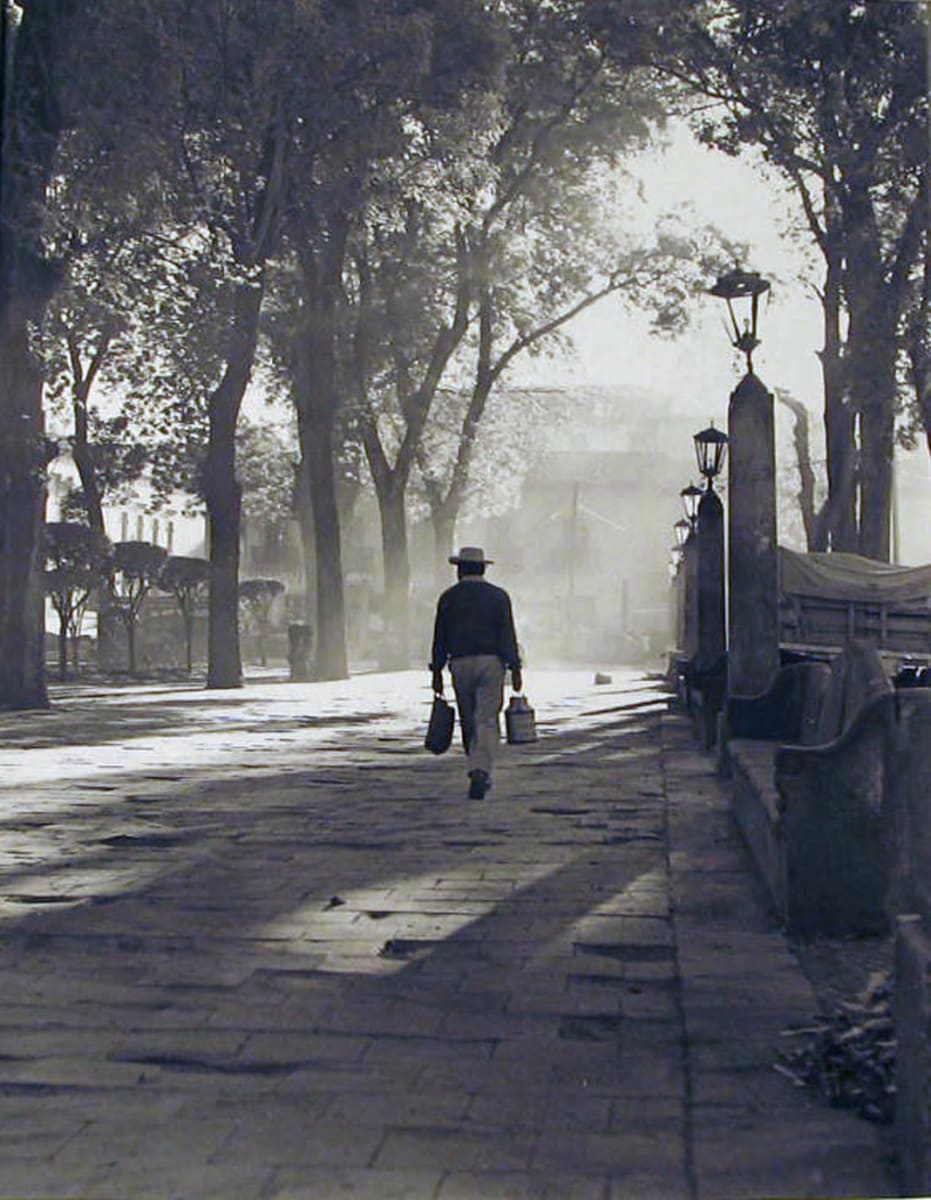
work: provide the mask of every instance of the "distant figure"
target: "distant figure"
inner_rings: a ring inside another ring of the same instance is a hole
[[[499,736],[498,718],[503,705],[505,670],[510,669],[512,689],[519,692],[522,687],[521,663],[514,625],[510,598],[507,591],[484,580],[485,569],[493,560],[485,559],[483,548],[466,546],[448,560],[457,567],[458,582],[440,596],[437,606],[430,668],[434,693],[443,695],[443,667],[449,663],[467,758],[469,779],[469,798],[481,800],[491,786],[494,755]]]

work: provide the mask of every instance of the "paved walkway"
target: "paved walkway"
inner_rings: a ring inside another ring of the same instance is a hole
[[[771,1068],[782,1028],[812,1015],[815,999],[786,944],[765,915],[708,760],[695,752],[685,727],[632,675],[599,689],[583,678],[528,678],[545,735],[535,746],[504,748],[495,788],[484,802],[465,802],[462,757],[429,758],[418,745],[426,698],[421,674],[335,685],[273,685],[225,695],[130,689],[122,696],[69,695],[54,712],[0,718],[3,812],[0,845],[0,1197],[131,1200],[725,1200],[729,1198],[892,1195],[874,1128],[795,1089]]]

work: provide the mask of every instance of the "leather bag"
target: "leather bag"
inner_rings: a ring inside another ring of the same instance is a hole
[[[441,696],[435,694],[432,706],[424,743],[427,750],[435,754],[441,754],[448,750],[452,741],[455,715],[453,707]]]

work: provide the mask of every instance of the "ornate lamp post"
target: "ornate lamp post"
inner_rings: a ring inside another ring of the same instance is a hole
[[[694,435],[694,440],[699,471],[706,480],[706,490],[712,490],[714,479],[722,469],[729,439],[727,434],[715,428],[712,421],[709,427]]]
[[[728,691],[730,697],[758,695],[766,690],[779,667],[775,463],[773,397],[753,371],[752,354],[760,343],[758,333],[759,299],[771,286],[758,273],[742,271],[739,267],[719,278],[709,292],[727,303],[731,344],[746,357],[746,373],[730,396],[728,418],[730,461],[728,476],[728,614],[729,618]]]
[[[723,706],[726,689],[726,661],[724,535],[723,505],[714,488],[714,481],[722,469],[728,446],[728,435],[712,425],[693,436],[699,471],[707,482],[697,506],[697,564],[696,568],[697,614],[697,649],[694,660],[693,678],[701,698],[701,724],[703,745],[708,748],[715,744],[718,714]]]
[[[697,515],[699,503],[703,494],[703,489],[690,482],[688,486],[680,490],[680,494],[686,519],[689,523],[690,533],[695,534],[697,527]]]
[[[760,344],[757,331],[760,296],[770,290],[770,284],[756,272],[745,272],[738,267],[718,279],[709,293],[726,301],[732,330],[731,340],[733,347],[746,355],[747,373],[753,374],[752,353]]]

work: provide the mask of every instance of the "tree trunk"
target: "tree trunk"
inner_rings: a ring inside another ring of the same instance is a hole
[[[857,455],[854,414],[843,398],[828,399],[828,384],[825,388],[826,398],[824,417],[827,451],[828,497],[825,513],[825,521],[832,551],[856,552],[858,544],[856,512]]]
[[[907,332],[906,349],[909,359],[911,380],[913,385],[917,406],[931,453],[931,237],[926,237],[924,251],[922,289]]]
[[[839,254],[829,254],[822,304],[824,320],[824,347],[820,354],[824,397],[824,424],[826,445],[828,496],[823,513],[823,538],[819,529],[818,548],[826,548],[826,539],[830,540],[831,550],[850,552],[857,551],[856,492],[856,449],[854,437],[854,415],[848,403],[840,326],[841,298],[841,271]]]
[[[304,583],[304,618],[312,627],[316,619],[317,607],[316,566],[316,539],[309,462],[303,454],[299,465],[294,499],[295,513],[299,527]],[[299,428],[302,420],[298,409]]]
[[[342,214],[331,222],[326,249],[318,254],[307,252],[301,261],[305,319],[295,359],[294,379],[299,438],[302,456],[301,481],[306,485],[313,517],[313,530],[316,602],[315,613],[315,674],[318,679],[341,679],[349,677],[339,508],[335,461],[336,418],[339,408],[337,353],[337,326],[348,225]],[[305,532],[302,539],[307,553],[309,538]]]
[[[266,644],[266,632],[268,625],[268,614],[265,612],[260,612],[259,617],[257,640],[257,647],[260,666],[264,668],[267,666]]]
[[[128,660],[128,668],[130,675],[135,675],[136,671],[136,637],[137,621],[135,615],[132,615],[126,623]]]
[[[443,587],[448,579],[448,558],[452,552],[456,521],[468,487],[472,460],[479,429],[493,385],[516,352],[517,343],[512,343],[493,366],[493,302],[491,293],[486,287],[481,292],[478,324],[479,338],[475,380],[459,434],[456,456],[447,493],[431,505],[431,518],[434,526],[435,578],[438,587]]]
[[[239,637],[238,587],[241,511],[241,486],[236,478],[235,461],[235,433],[240,408],[253,366],[263,290],[261,284],[239,285],[234,297],[231,332],[223,378],[209,401],[209,439],[204,471],[204,491],[207,509],[210,548],[210,578],[208,608],[208,664],[207,687],[211,689],[242,687],[242,668]]]
[[[81,410],[76,402],[74,406],[75,424],[75,434],[72,446],[72,457],[80,479],[84,497],[88,524],[103,537],[106,537],[102,492],[99,486],[89,447],[87,433],[86,404]],[[100,590],[98,605],[98,629],[109,626],[111,630],[118,619],[114,611],[111,588],[105,587]],[[98,646],[101,638],[98,631]]]
[[[76,436],[72,445],[72,457],[80,479],[85,501],[85,506],[88,522],[91,528],[106,536],[102,497],[91,459],[89,447],[86,441],[82,442]]]
[[[445,590],[451,581],[449,558],[454,552],[454,539],[457,516],[456,511],[450,512],[446,506],[433,508],[431,512],[431,520],[434,538],[434,577],[437,590]]]
[[[398,485],[385,489],[379,489],[378,498],[380,513],[383,557],[386,631],[383,650],[379,657],[380,665],[390,670],[406,670],[410,664],[410,590],[411,576],[409,558],[404,489]]]
[[[851,400],[859,416],[860,446],[858,472],[860,496],[858,553],[880,561],[889,562],[895,410],[897,389],[895,365],[896,359],[895,326],[889,326],[886,316],[852,305],[850,340],[856,351],[851,355]],[[874,303],[883,307],[882,293],[878,289],[874,294]]]
[[[18,27],[14,25],[12,6],[4,5],[2,13],[2,159],[0,163],[0,489],[0,707],[22,709],[48,707],[44,661],[44,603],[41,540],[46,501],[44,436],[40,369],[30,346],[30,330],[39,327],[60,278],[56,266],[44,258],[42,237],[46,198],[60,135],[61,110],[54,90],[60,77],[69,30],[77,5],[67,0],[22,5]]]
[[[348,677],[348,663],[340,530],[333,448],[334,436],[332,408],[329,400],[313,400],[309,380],[305,378],[298,413],[299,434],[304,468],[307,472],[314,529],[314,557],[316,592],[315,635],[315,672],[318,679],[343,679]]]
[[[80,674],[81,661],[80,656],[80,630],[79,623],[73,623],[70,629],[70,640],[72,656],[72,669],[76,677]]]
[[[234,688],[242,686],[242,669],[239,643],[238,605],[239,527],[241,511],[241,488],[235,477],[235,414],[227,408],[212,407],[210,417],[210,447],[208,454],[206,497],[210,548],[210,576],[208,610],[208,689]]]
[[[72,369],[76,376],[72,384],[72,410],[74,430],[72,442],[72,457],[79,476],[83,493],[88,525],[102,536],[106,536],[103,508],[103,498],[89,443],[89,428],[88,411],[91,389],[110,341],[109,335],[105,335],[91,364],[86,373],[82,369],[79,348],[74,340],[69,338],[72,356]]]
[[[860,515],[859,553],[887,563],[890,555],[890,523],[895,410],[897,398],[896,362],[898,353],[897,328],[907,295],[907,274],[887,273],[871,199],[861,182],[845,194],[845,213],[849,229],[845,290],[849,313],[848,352],[850,401],[860,421],[860,455],[859,459]]]
[[[805,406],[783,390],[777,389],[776,398],[793,414],[793,442],[799,474],[799,486],[797,497],[806,537],[806,547],[809,552],[827,550],[826,533],[815,506],[815,476],[811,461],[808,416]]]
[[[58,669],[59,679],[62,683],[67,679],[68,667],[69,617],[67,609],[62,609],[59,613],[58,658]]]
[[[377,655],[380,666],[389,670],[407,669],[410,658],[410,570],[405,505],[405,498],[410,466],[405,462],[390,466],[373,420],[363,426],[364,443],[374,484],[379,508],[382,548],[384,618],[386,628]]]
[[[192,603],[190,609],[182,609],[185,633],[186,651],[186,668],[188,675],[192,674],[193,666],[193,642],[194,636],[195,614],[194,604]]]
[[[860,514],[860,554],[886,563],[890,560],[891,542],[890,538],[894,436],[894,415],[890,408],[878,404],[868,406],[861,414],[861,438],[862,442],[860,478],[861,509]]]
[[[44,609],[42,537],[46,499],[44,446],[40,372],[30,349],[27,319],[18,306],[7,307],[0,322],[0,360],[4,367],[0,383],[0,420],[4,429],[0,437],[0,708],[27,709],[49,706],[44,663]]]

